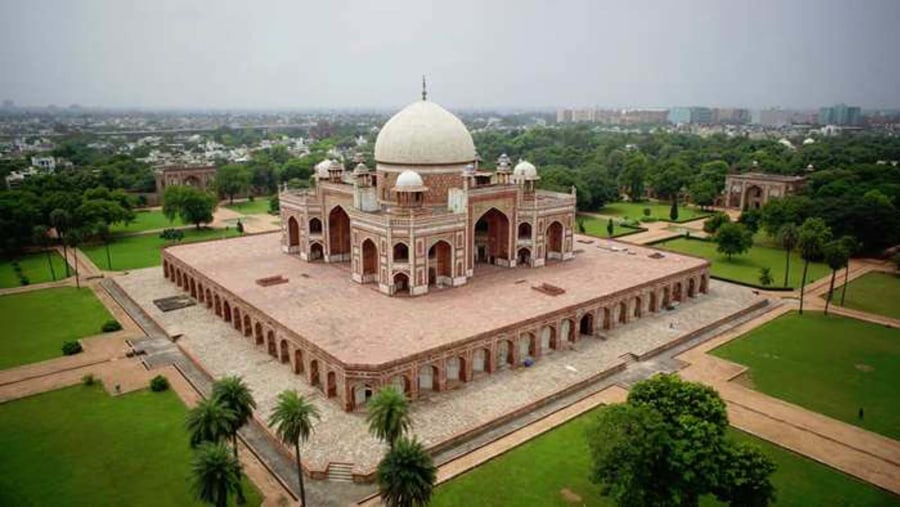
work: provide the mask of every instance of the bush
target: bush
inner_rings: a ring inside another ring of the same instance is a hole
[[[20,275],[20,283],[22,286],[26,286],[30,284],[30,281],[28,277],[23,275]]]
[[[703,228],[704,232],[712,235],[716,233],[721,226],[731,221],[730,217],[724,213],[720,212],[711,216],[711,217],[704,221]]]
[[[83,349],[81,345],[78,341],[65,341],[62,347],[63,354],[68,356],[76,354],[82,352]]]
[[[106,333],[118,331],[122,329],[122,325],[118,321],[114,320],[109,320],[102,325],[102,332]]]
[[[86,386],[91,386],[95,385],[98,381],[98,380],[93,374],[89,373],[89,374],[84,375],[81,380],[83,385]]]
[[[157,375],[151,379],[149,386],[152,392],[160,392],[168,390],[170,386],[168,379],[162,375]]]
[[[183,240],[184,236],[183,230],[170,228],[162,231],[159,235],[160,238],[169,241],[179,241]]]
[[[644,217],[651,217],[652,213],[652,212],[651,208],[647,207],[646,207],[644,208],[643,209],[643,213]]]

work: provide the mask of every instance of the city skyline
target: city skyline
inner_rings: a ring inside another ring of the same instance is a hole
[[[847,2],[730,2],[696,1],[688,3],[643,2],[626,6],[602,2],[570,2],[561,8],[544,2],[501,4],[456,3],[454,7],[406,2],[388,5],[277,3],[255,8],[201,2],[188,5],[172,2],[133,5],[101,1],[70,3],[45,0],[0,6],[2,34],[0,97],[27,106],[80,104],[87,107],[161,109],[390,109],[418,98],[421,74],[428,75],[430,98],[453,109],[503,109],[577,107],[647,108],[702,105],[713,107],[812,109],[844,102],[873,110],[900,107],[900,70],[892,66],[892,50],[900,41],[890,24],[900,16],[900,3],[881,1],[854,4]]]

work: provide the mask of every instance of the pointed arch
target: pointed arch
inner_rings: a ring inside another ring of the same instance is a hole
[[[473,254],[476,262],[496,264],[500,261],[508,261],[510,252],[509,237],[510,221],[506,214],[496,208],[492,207],[481,215],[475,223],[473,238],[474,245]]]
[[[337,205],[330,211],[328,219],[329,251],[329,257],[331,261],[349,260],[349,255],[351,251],[351,241],[350,220],[348,215],[342,206]]]
[[[287,226],[288,230],[288,247],[295,247],[299,246],[300,238],[299,230],[299,226],[297,221],[295,217],[289,217]]]

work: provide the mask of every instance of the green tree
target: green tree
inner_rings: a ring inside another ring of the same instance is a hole
[[[641,201],[644,197],[644,184],[647,177],[647,172],[649,165],[646,156],[641,153],[633,153],[627,157],[622,170],[619,174],[618,181],[619,185],[625,188],[628,195],[631,201]]]
[[[236,418],[235,414],[216,398],[207,398],[199,401],[188,413],[186,421],[186,427],[188,431],[190,445],[195,448],[205,442],[217,443],[228,438],[231,434],[231,430],[235,423]]]
[[[792,253],[798,242],[798,228],[792,223],[786,223],[782,225],[777,234],[777,239],[781,246],[786,251],[786,264],[784,282],[784,287],[788,286],[789,281],[790,261]]]
[[[774,280],[772,277],[770,268],[766,267],[762,267],[759,271],[759,279],[760,285],[766,287],[772,284]]]
[[[275,427],[276,433],[283,443],[294,445],[295,455],[301,499],[301,505],[307,505],[306,501],[300,450],[299,445],[301,441],[307,441],[313,430],[313,421],[319,419],[318,409],[304,398],[292,390],[287,390],[280,393],[277,399],[277,403],[269,419],[269,425]]]
[[[689,192],[691,200],[703,210],[704,209],[714,204],[716,198],[719,194],[716,189],[714,182],[698,178],[689,186]]]
[[[677,202],[677,194],[673,196],[669,214],[670,220],[674,222],[678,220],[679,214]]]
[[[70,215],[65,209],[57,208],[50,213],[50,221],[63,247],[64,254],[66,278],[70,277],[69,262],[68,264],[67,245],[65,239],[65,235],[69,227],[70,219]]]
[[[393,448],[386,454],[377,467],[377,480],[382,501],[389,507],[423,507],[428,505],[432,496],[437,473],[431,457],[419,441],[402,438],[398,439]]]
[[[376,437],[384,441],[393,449],[397,440],[406,434],[412,425],[412,421],[409,412],[409,403],[405,395],[391,385],[380,390],[367,404],[367,421],[370,433]]]
[[[765,505],[774,498],[774,489],[768,479],[775,467],[770,460],[753,448],[734,444],[726,435],[728,422],[725,404],[714,389],[702,384],[687,382],[673,374],[656,376],[634,385],[626,403],[604,407],[586,433],[591,455],[591,480],[601,485],[602,494],[610,497],[620,505],[697,505],[701,496],[711,494],[726,502],[745,505]]]
[[[845,267],[844,276],[844,281],[842,286],[840,306],[844,305],[846,290],[849,283],[849,277],[850,257],[860,250],[860,245],[856,238],[852,236],[846,235],[840,238],[842,245],[848,256],[848,261]],[[900,252],[894,256],[894,262],[900,267]]]
[[[714,240],[717,244],[717,252],[726,255],[730,262],[733,256],[743,254],[750,250],[753,244],[753,234],[742,225],[735,223],[726,223],[720,227],[714,237]]]
[[[225,195],[229,197],[229,202],[233,203],[234,196],[248,191],[254,174],[247,167],[237,164],[229,164],[217,168],[216,177],[216,187],[221,195]]]
[[[609,220],[608,218],[607,228],[607,232],[609,237],[613,237],[614,231],[614,225],[611,217]]]
[[[759,229],[761,222],[761,218],[762,214],[759,210],[754,209],[743,211],[740,216],[738,222],[746,227],[750,231],[755,234]]]
[[[55,268],[54,270],[52,259],[52,251],[48,248],[49,244],[49,237],[48,239],[49,228],[44,225],[36,225],[33,229],[33,242],[45,252],[53,282],[56,281]]]
[[[82,242],[84,235],[80,229],[69,229],[64,238],[64,243],[67,243],[71,250],[73,255],[73,263],[76,283],[76,287],[80,289],[80,280],[77,253],[77,247]]]
[[[193,488],[197,497],[200,501],[220,507],[226,507],[231,493],[241,494],[242,471],[239,461],[229,452],[228,448],[220,443],[204,442],[198,449],[191,466],[193,481]]]
[[[237,440],[238,432],[251,418],[256,405],[251,390],[240,376],[227,376],[218,380],[213,384],[212,397],[235,415],[230,431],[235,458],[238,458],[238,444]]]
[[[804,261],[804,266],[801,284],[801,293],[799,313],[803,313],[805,290],[809,263],[818,259],[822,256],[824,245],[830,241],[832,234],[830,229],[822,219],[818,218],[809,218],[804,221],[798,231],[798,240],[797,244],[801,257]]]
[[[109,245],[111,238],[110,229],[106,221],[100,220],[95,224],[94,229],[95,234],[100,238],[104,245],[107,259],[107,266],[108,270],[112,271]]]
[[[186,186],[171,186],[166,188],[163,197],[163,213],[171,222],[177,216],[187,223],[193,223],[198,230],[202,224],[213,222],[213,213],[217,204],[215,196],[194,187]]]
[[[834,240],[827,243],[823,248],[823,254],[825,262],[832,271],[830,281],[829,288],[824,311],[824,315],[828,314],[829,307],[833,297],[835,280],[837,272],[840,269],[848,266],[849,257],[850,255],[846,248],[847,242],[842,239]]]
[[[721,212],[717,212],[704,221],[703,228],[704,232],[711,235],[715,234],[722,225],[732,222],[728,214]]]

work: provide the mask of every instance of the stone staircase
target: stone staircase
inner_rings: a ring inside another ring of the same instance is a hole
[[[353,482],[352,468],[353,464],[341,463],[329,463],[327,474],[327,479],[331,481],[344,482]]]

